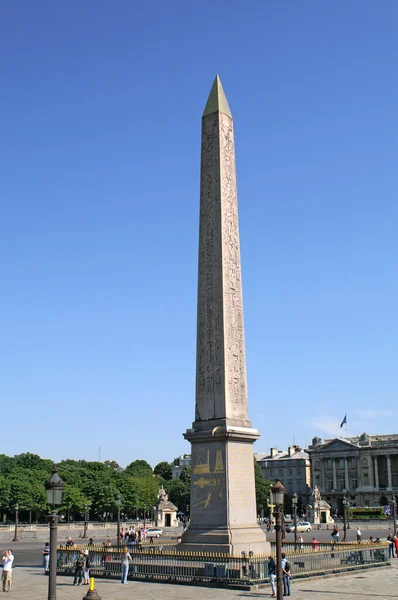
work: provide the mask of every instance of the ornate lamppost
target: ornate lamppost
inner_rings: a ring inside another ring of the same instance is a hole
[[[393,526],[394,536],[396,536],[397,532],[396,518],[397,512],[397,501],[395,496],[393,496],[391,502],[393,517]]]
[[[344,496],[342,501],[343,505],[343,529],[344,533],[343,540],[341,541],[345,542],[346,540],[346,530],[350,528],[348,522],[348,527],[347,524],[347,513],[350,506],[350,504],[346,497],[347,496]]]
[[[271,489],[273,496],[273,501],[275,505],[275,510],[274,515],[276,523],[276,555],[277,577],[277,600],[282,600],[283,596],[283,580],[282,557],[282,526],[284,510],[284,501],[285,489],[278,475],[274,485]]]
[[[51,477],[47,480],[45,485],[47,498],[47,503],[52,507],[52,511],[49,516],[50,524],[50,553],[49,576],[48,600],[56,600],[56,586],[57,564],[57,531],[58,519],[59,517],[56,511],[56,507],[62,503],[62,496],[64,488],[64,483],[58,475],[55,465],[54,464]]]
[[[18,503],[16,503],[15,508],[15,528],[13,542],[17,542],[19,541],[18,532],[18,527],[19,511],[19,507]]]
[[[84,530],[83,534],[82,539],[87,539],[87,526],[88,528],[87,515],[88,506],[86,503],[84,506],[85,513],[84,511]]]
[[[294,528],[294,546],[295,552],[297,549],[297,513],[298,495],[295,491],[292,495],[292,506],[293,510]]]
[[[118,493],[116,497],[117,513],[117,543],[119,546],[120,542],[120,513],[121,497]]]

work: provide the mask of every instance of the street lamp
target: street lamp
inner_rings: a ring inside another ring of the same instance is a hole
[[[275,506],[274,516],[276,521],[276,553],[277,575],[277,600],[282,600],[283,596],[283,580],[282,557],[282,526],[284,506],[284,499],[285,489],[278,475],[274,485],[271,489]]]
[[[87,514],[88,506],[86,503],[84,506],[85,513],[84,511],[84,530],[82,538],[86,539],[88,537],[87,534],[87,527],[88,523],[87,522]]]
[[[341,541],[345,542],[346,540],[346,530],[350,528],[349,524],[349,520],[347,526],[347,519],[348,521],[347,515],[350,504],[346,497],[347,496],[344,496],[342,501],[343,505],[343,525],[344,533],[343,540]]]
[[[50,522],[50,553],[49,576],[48,600],[56,600],[56,586],[57,564],[57,535],[58,515],[55,508],[62,503],[62,496],[64,488],[64,483],[58,474],[54,464],[52,471],[52,474],[46,482],[45,486],[47,499],[47,503],[52,507],[52,512],[49,516]]]
[[[121,497],[118,493],[116,497],[117,513],[117,544],[120,544],[120,513]]]
[[[144,530],[146,527],[146,504],[143,505],[144,509],[144,513],[143,526]]]
[[[16,503],[15,508],[15,530],[14,535],[13,542],[17,542],[19,541],[18,534],[18,523],[19,511],[19,507],[18,503]]]
[[[397,508],[397,501],[395,496],[393,496],[391,502],[392,507],[393,511],[393,526],[394,536],[396,536],[397,532],[396,522]]]
[[[292,506],[293,510],[294,526],[294,546],[295,552],[297,549],[297,513],[298,495],[295,491],[292,495]]]

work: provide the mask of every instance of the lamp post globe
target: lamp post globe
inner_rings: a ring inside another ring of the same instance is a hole
[[[282,557],[282,528],[284,505],[285,489],[278,475],[271,489],[274,505],[275,503],[275,510],[274,515],[276,523],[276,555],[277,577],[277,600],[282,600],[283,596],[283,580]]]
[[[52,511],[49,516],[50,522],[50,554],[49,575],[48,600],[56,600],[56,583],[57,561],[57,532],[58,516],[56,509],[62,502],[62,496],[65,485],[57,472],[55,464],[53,467],[51,476],[46,482],[45,486],[47,499],[47,503],[52,507]]]

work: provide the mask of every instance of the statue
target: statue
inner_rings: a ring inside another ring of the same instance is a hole
[[[166,492],[163,487],[161,488],[160,488],[158,496],[159,502],[167,502],[168,500],[168,496],[166,493]]]
[[[315,505],[319,503],[321,500],[321,495],[317,485],[315,485],[313,490],[312,495],[313,506],[315,507]]]

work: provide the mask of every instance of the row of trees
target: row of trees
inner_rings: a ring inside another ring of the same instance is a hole
[[[120,495],[122,499],[121,507],[122,513],[129,517],[141,515],[144,510],[149,511],[155,502],[160,486],[164,487],[171,501],[185,514],[189,511],[191,467],[183,467],[179,478],[172,480],[172,469],[173,463],[161,462],[154,469],[144,460],[135,460],[123,469],[115,461],[91,462],[80,460],[64,460],[57,464],[58,473],[66,484],[63,496],[63,503],[59,510],[69,520],[80,520],[86,511],[91,520],[110,520],[116,516],[116,495]],[[15,508],[18,503],[21,521],[42,521],[49,512],[46,504],[45,481],[50,476],[53,463],[34,454],[25,453],[12,457],[0,454],[0,521],[13,520],[15,513]],[[259,513],[267,507],[269,496],[270,483],[263,479],[260,468],[255,464],[255,473],[257,508]]]

